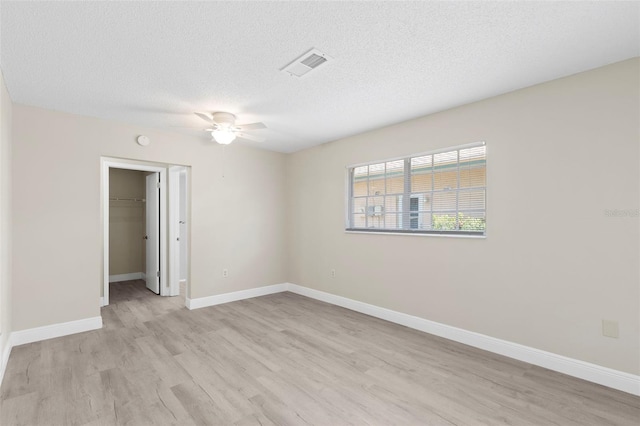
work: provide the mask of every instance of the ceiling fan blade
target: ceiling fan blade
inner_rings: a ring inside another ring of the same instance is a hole
[[[208,122],[209,123],[213,123],[213,118],[208,115],[203,113],[195,112],[196,115],[202,119]]]
[[[266,129],[267,127],[264,123],[258,122],[254,123],[251,123],[238,125],[236,126],[239,130],[244,131],[249,130],[253,130]]]
[[[265,138],[256,136],[241,132],[237,132],[236,135],[239,138],[245,139],[250,141],[259,142],[264,142],[265,140]]]

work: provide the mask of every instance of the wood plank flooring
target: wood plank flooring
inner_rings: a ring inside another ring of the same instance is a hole
[[[104,329],[15,347],[12,352],[0,393],[0,425],[434,425],[640,425],[640,398],[523,363],[290,293],[282,293],[188,312],[182,297],[162,298],[147,291],[142,280],[111,285],[111,305],[102,309]]]

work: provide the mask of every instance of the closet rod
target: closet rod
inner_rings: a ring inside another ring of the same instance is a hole
[[[146,200],[147,199],[141,198],[127,198],[115,197],[111,197],[110,196],[109,201],[128,201],[145,202]]]

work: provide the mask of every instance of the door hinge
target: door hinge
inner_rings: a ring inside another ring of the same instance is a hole
[[[158,189],[161,188],[161,184],[162,183],[158,182],[157,181],[156,186]]]
[[[156,271],[158,272],[156,274],[159,279],[160,276],[160,271]]]

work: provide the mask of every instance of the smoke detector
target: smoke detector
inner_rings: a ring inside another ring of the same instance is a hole
[[[301,78],[302,77],[318,67],[333,59],[317,49],[312,49],[299,57],[280,70],[290,75]]]

